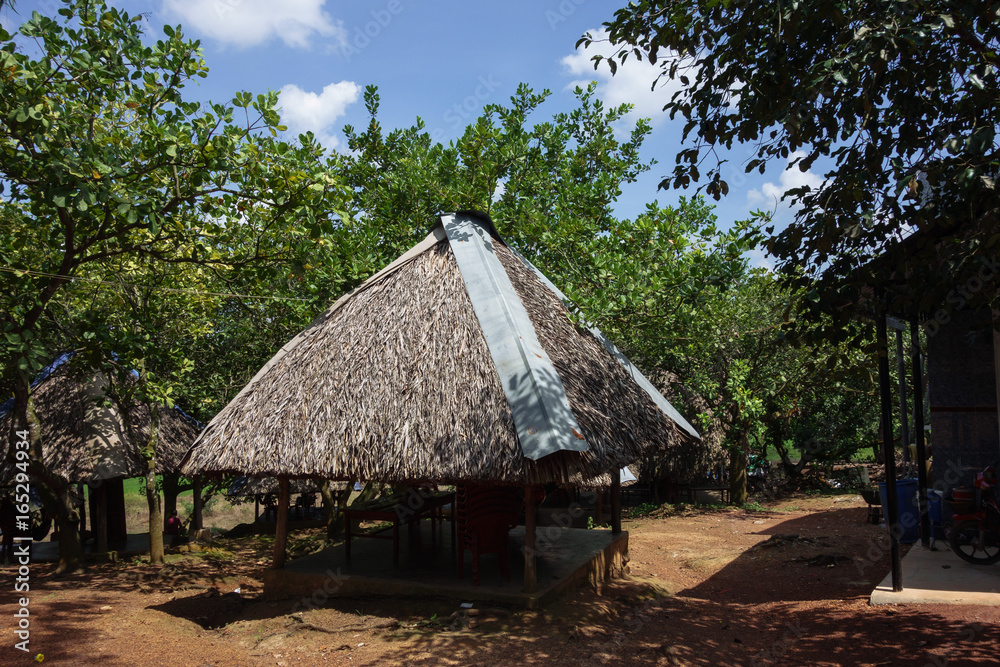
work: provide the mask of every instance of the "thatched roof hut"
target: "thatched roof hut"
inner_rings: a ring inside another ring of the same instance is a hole
[[[140,450],[149,436],[150,414],[149,407],[135,401],[129,413],[140,441],[135,443],[129,436],[119,410],[105,397],[106,378],[98,373],[75,373],[71,363],[61,363],[32,388],[35,410],[41,424],[44,462],[49,469],[71,483],[97,483],[102,480],[135,477],[145,474],[145,462]],[[182,458],[198,434],[198,426],[178,411],[162,408],[157,455],[157,473],[176,472]],[[7,433],[10,427],[10,414],[0,414],[0,432]]]
[[[639,459],[648,450],[670,448],[698,434],[599,332],[574,325],[558,290],[500,239],[488,217],[478,212],[444,215],[426,239],[335,304],[278,352],[240,393],[207,426],[184,460],[182,472],[378,481],[400,483],[432,480],[444,483],[528,484],[550,482],[609,483],[607,474]]]
[[[724,440],[724,431],[721,420],[704,397],[685,383],[682,378],[672,371],[660,370],[650,377],[656,386],[665,388],[664,393],[672,401],[701,416],[701,439],[696,442],[688,441],[672,449],[667,455],[647,457],[638,465],[631,466],[633,472],[642,474],[650,479],[660,479],[666,477],[683,484],[693,483],[720,465],[726,465],[730,459]]]

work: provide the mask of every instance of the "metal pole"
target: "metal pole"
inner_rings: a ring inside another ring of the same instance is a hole
[[[889,530],[893,592],[903,591],[902,580],[899,537],[900,533],[894,452],[892,433],[892,420],[891,381],[889,372],[886,315],[881,307],[876,318],[880,402],[883,427],[883,447],[885,466],[885,476],[887,504],[886,512],[886,522]]]
[[[897,372],[898,376],[899,398],[901,422],[901,441],[903,452],[903,459],[906,464],[910,462],[909,446],[910,440],[907,405],[906,376],[905,357],[903,335],[903,329],[896,329]]]
[[[929,547],[931,530],[927,491],[928,481],[927,477],[924,433],[923,377],[921,359],[918,322],[915,315],[910,322],[911,350],[911,361],[913,377],[914,391],[913,399],[914,403],[914,431],[916,447],[916,461],[918,469],[918,484],[921,521],[920,528],[922,546]]]

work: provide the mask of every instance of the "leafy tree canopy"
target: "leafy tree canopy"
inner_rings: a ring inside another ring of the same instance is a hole
[[[606,61],[612,70],[632,57],[660,65],[660,78],[677,79],[684,86],[663,109],[684,121],[684,136],[695,138],[677,153],[673,172],[659,186],[685,187],[701,180],[706,191],[717,198],[729,191],[724,164],[714,151],[741,142],[753,148],[744,170],[762,172],[770,162],[826,170],[820,188],[801,187],[785,194],[799,205],[793,224],[772,233],[767,246],[791,281],[802,284],[818,277],[822,289],[814,295],[829,306],[855,299],[866,284],[910,283],[888,294],[900,307],[932,313],[963,275],[972,276],[1000,249],[997,218],[998,145],[1000,38],[1000,3],[977,0],[791,0],[772,4],[727,0],[637,0],[617,12],[607,27],[610,40],[621,47]],[[890,259],[858,270],[914,229],[921,231]],[[990,291],[985,289],[976,296],[982,302]],[[595,38],[587,34],[579,43],[588,44]]]
[[[201,104],[183,99],[184,83],[208,74],[197,42],[185,39],[179,28],[164,27],[165,39],[146,45],[136,18],[100,2],[67,1],[56,19],[35,12],[19,31],[40,46],[36,56],[19,49],[18,39],[0,28],[0,186],[6,199],[0,203],[0,303],[0,333],[4,334],[3,384],[8,388],[17,373],[35,372],[47,361],[34,341],[45,334],[40,324],[56,295],[87,270],[104,275],[139,270],[147,263],[199,266],[231,276],[248,271],[271,277],[316,248],[317,238],[333,229],[344,190],[332,179],[320,146],[308,142],[295,145],[276,140],[280,129],[276,93],[255,96],[240,91],[229,104]]]
[[[27,471],[36,478],[60,530],[60,571],[77,568],[81,552],[68,484],[45,466],[38,418],[31,407],[30,378],[68,343],[95,365],[116,354],[121,371],[139,370],[138,384],[121,385],[128,395],[153,406],[169,401],[193,363],[183,355],[192,340],[211,329],[211,321],[198,296],[182,295],[170,284],[194,291],[227,291],[226,285],[272,279],[301,267],[320,246],[319,239],[337,228],[345,192],[330,173],[323,148],[308,138],[295,144],[278,140],[277,92],[255,96],[242,91],[226,104],[189,102],[182,96],[185,83],[208,74],[197,42],[186,39],[179,28],[163,27],[165,37],[147,45],[136,18],[99,0],[64,0],[56,18],[34,12],[15,36],[0,28],[0,255],[0,391],[15,393],[12,427],[29,429],[31,456]],[[119,282],[121,290],[115,294],[78,287],[82,281]],[[152,426],[146,451],[152,476],[157,434]]]

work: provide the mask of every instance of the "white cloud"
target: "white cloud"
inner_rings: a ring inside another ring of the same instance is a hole
[[[746,255],[750,263],[751,268],[762,268],[770,271],[774,271],[774,262],[770,255],[762,248],[755,248],[747,251]]]
[[[347,107],[358,100],[361,90],[359,85],[351,81],[327,84],[320,93],[304,91],[294,84],[287,84],[280,89],[279,102],[282,123],[288,127],[290,133],[296,136],[307,131],[312,131],[326,148],[335,149],[340,141],[332,131],[332,125],[345,114]]]
[[[277,3],[270,0],[164,0],[165,11],[179,19],[186,28],[191,28],[208,37],[240,47],[255,46],[279,37],[289,47],[308,48],[314,35],[335,40],[339,46],[347,43],[347,32],[342,23],[334,20],[323,10],[324,0],[283,0]]]
[[[819,188],[823,183],[823,178],[810,170],[804,172],[799,169],[798,165],[790,166],[793,161],[807,156],[802,151],[795,151],[788,157],[788,165],[781,175],[777,184],[773,182],[765,182],[760,189],[752,189],[747,192],[747,201],[749,205],[773,209],[792,208],[790,200],[781,201],[783,194],[789,190],[804,186],[808,186],[814,190]]]
[[[599,81],[599,94],[606,104],[617,106],[624,103],[634,104],[634,109],[630,115],[634,118],[650,118],[654,125],[669,117],[663,111],[664,106],[676,92],[684,87],[679,80],[660,79],[651,91],[651,86],[661,72],[661,64],[651,64],[646,60],[638,60],[631,57],[624,63],[619,62],[617,71],[613,76],[608,65],[603,64],[595,70],[592,57],[596,55],[610,57],[617,51],[617,47],[609,41],[607,30],[602,29],[590,31],[596,40],[588,47],[581,46],[572,54],[562,58],[561,62],[569,74],[575,77],[586,77],[574,80],[568,87],[585,86],[591,81]],[[694,71],[686,73],[689,77],[694,77]]]

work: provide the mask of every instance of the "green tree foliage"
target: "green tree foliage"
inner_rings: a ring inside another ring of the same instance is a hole
[[[809,461],[847,458],[872,440],[877,420],[868,357],[842,343],[792,341],[786,334],[793,322],[793,303],[803,295],[783,287],[772,273],[750,268],[745,254],[759,242],[758,220],[741,221],[724,231],[717,228],[711,206],[700,199],[682,200],[677,208],[650,206],[646,214],[595,239],[587,255],[594,257],[591,280],[574,284],[577,302],[633,359],[670,391],[704,436],[701,448],[643,461],[644,473],[650,477],[690,478],[710,470],[721,454],[728,458],[732,499],[738,503],[746,501],[746,466],[751,455],[765,456],[769,444],[784,453],[787,471],[797,475]],[[791,460],[790,448],[803,452],[798,461]]]
[[[578,105],[572,112],[555,114],[550,121],[529,125],[529,118],[550,94],[546,90],[538,95],[522,83],[508,106],[490,104],[460,138],[448,145],[433,142],[419,118],[414,126],[384,134],[377,116],[379,101],[375,87],[366,89],[365,102],[371,116],[367,130],[360,134],[350,125],[344,129],[352,152],[338,171],[355,190],[351,213],[360,233],[369,236],[361,245],[380,255],[375,258],[362,251],[359,261],[365,272],[394,258],[426,233],[438,212],[469,209],[491,212],[505,237],[533,259],[549,252],[561,252],[564,258],[548,257],[549,261],[567,263],[574,243],[584,243],[609,230],[614,221],[612,207],[624,183],[631,182],[650,165],[639,160],[638,151],[650,128],[644,120],[636,124],[625,141],[616,138],[612,126],[629,110],[627,105],[608,109],[595,97],[594,88],[577,89]]]
[[[798,188],[785,196],[801,205],[791,226],[773,233],[767,244],[792,283],[800,286],[819,277],[827,304],[857,299],[865,283],[883,284],[904,274],[913,290],[891,294],[899,306],[931,313],[954,286],[955,275],[973,274],[1000,249],[996,180],[1000,163],[997,135],[1000,101],[997,68],[1000,63],[1000,3],[977,0],[886,0],[835,2],[796,0],[776,4],[710,0],[639,0],[618,11],[608,26],[610,40],[621,47],[607,62],[612,68],[632,57],[660,65],[660,78],[678,80],[683,86],[663,110],[684,120],[684,135],[694,139],[677,152],[674,171],[660,186],[684,187],[704,178],[706,191],[718,198],[729,190],[724,163],[712,159],[716,148],[731,148],[739,142],[752,147],[752,155],[742,167],[749,172],[788,160],[799,169],[823,168],[826,180],[818,189]],[[899,258],[856,271],[905,235],[910,227],[925,232]],[[987,289],[973,297],[982,304],[996,293]]]
[[[0,302],[0,329],[5,347],[0,387],[15,393],[14,424],[32,430],[33,474],[62,501],[53,501],[61,537],[61,569],[75,568],[79,557],[79,538],[71,524],[65,484],[41,464],[41,435],[30,407],[29,379],[53,356],[56,333],[95,355],[99,344],[111,343],[120,360],[142,370],[136,396],[155,405],[168,402],[176,379],[167,363],[183,366],[182,358],[170,355],[198,332],[179,324],[191,305],[148,299],[149,292],[123,292],[130,308],[119,313],[97,301],[86,311],[72,280],[125,275],[150,289],[188,270],[201,274],[184,279],[188,284],[201,285],[274,278],[316,249],[319,237],[334,230],[343,189],[333,180],[321,147],[310,141],[292,145],[275,138],[280,130],[276,93],[255,96],[241,91],[229,104],[202,105],[184,100],[181,90],[188,81],[208,75],[197,43],[184,38],[179,28],[164,27],[165,39],[146,45],[137,18],[99,2],[66,1],[57,18],[35,14],[20,27],[21,38],[33,41],[39,55],[20,49],[18,38],[0,29],[0,180],[7,198],[0,205]],[[154,329],[171,312],[174,320],[163,330]],[[120,320],[135,315],[135,327]]]

